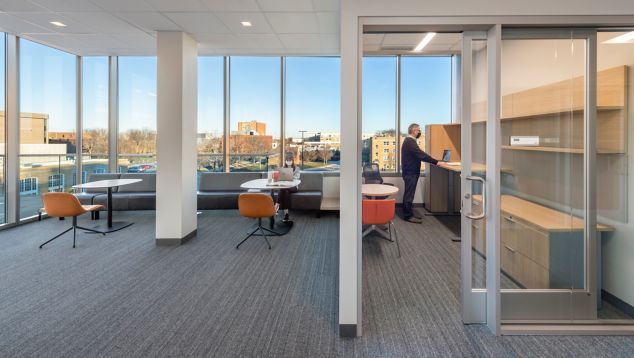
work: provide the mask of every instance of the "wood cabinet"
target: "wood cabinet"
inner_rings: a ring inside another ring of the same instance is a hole
[[[501,199],[501,219],[500,228],[501,234],[500,265],[503,272],[521,287],[532,289],[563,288],[583,288],[584,258],[583,221],[567,214],[509,195],[503,195]],[[472,221],[472,248],[482,255],[486,256],[486,235],[485,220]],[[474,194],[472,202],[472,212],[480,212],[481,198]],[[614,229],[603,225],[597,225],[597,232],[611,231]]]

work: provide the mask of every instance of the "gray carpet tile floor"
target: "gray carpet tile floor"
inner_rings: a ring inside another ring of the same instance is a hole
[[[634,337],[548,337],[544,336],[494,337],[483,325],[462,325],[460,317],[459,245],[448,239],[455,230],[455,223],[427,216],[422,224],[410,224],[397,219],[403,256],[398,259],[395,245],[371,236],[364,239],[363,262],[364,337],[347,340],[338,336],[337,310],[338,306],[338,217],[325,213],[320,219],[308,214],[297,214],[295,226],[288,235],[271,239],[273,249],[269,251],[261,238],[250,239],[238,251],[234,248],[253,223],[232,211],[205,211],[199,217],[198,236],[179,247],[157,247],[154,243],[154,212],[116,213],[117,219],[135,221],[132,227],[104,236],[79,233],[77,248],[73,249],[70,233],[40,250],[36,246],[70,225],[70,221],[50,219],[0,232],[0,357],[152,357],[156,356],[237,357],[298,357],[543,356],[587,356],[630,357],[634,355]],[[79,221],[87,226],[92,224],[86,216]]]

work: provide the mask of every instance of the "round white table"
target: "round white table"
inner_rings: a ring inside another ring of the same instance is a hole
[[[389,185],[381,184],[362,184],[362,195],[370,197],[384,197],[394,195],[399,191],[398,187]]]
[[[73,189],[100,189],[107,188],[107,226],[99,225],[95,226],[94,229],[102,233],[107,233],[120,230],[133,224],[130,222],[113,222],[112,217],[112,188],[135,183],[141,182],[143,179],[108,179],[81,184],[73,185]]]
[[[291,181],[280,181],[269,183],[267,179],[255,179],[241,184],[241,188],[251,190],[269,191],[275,202],[274,192],[284,189],[288,189],[296,187],[301,184],[301,180],[295,179]],[[281,236],[287,234],[290,230],[292,226],[292,221],[287,223],[282,222],[276,226],[274,215],[270,219],[270,231],[274,233],[275,236]],[[257,232],[254,236],[258,236]]]

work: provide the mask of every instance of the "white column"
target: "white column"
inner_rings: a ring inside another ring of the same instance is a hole
[[[177,245],[196,235],[197,226],[196,169],[197,150],[196,146],[197,128],[197,43],[187,34],[180,32],[168,32],[158,31],[157,36],[157,53],[158,57],[157,80],[157,158],[156,245]]]
[[[359,100],[360,96],[359,75],[360,71],[359,56],[359,24],[358,19],[348,7],[349,2],[341,2],[341,118],[340,219],[339,295],[339,328],[341,336],[360,336],[362,332],[361,305],[361,222],[360,218],[361,194],[361,166],[360,147],[361,129]]]

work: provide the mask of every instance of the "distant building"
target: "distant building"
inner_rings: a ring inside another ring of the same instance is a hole
[[[48,137],[47,135],[48,131],[47,126],[49,117],[48,114],[36,113],[20,112],[20,144],[48,144]],[[5,138],[5,126],[0,124],[0,138]],[[0,123],[6,123],[5,118],[5,112],[0,110]]]
[[[371,139],[371,145],[370,149],[371,155],[371,161],[379,165],[380,170],[387,171],[396,171],[396,141],[394,136],[390,135],[374,135]],[[419,146],[423,151],[425,146],[424,136],[421,136],[418,141]],[[405,137],[401,137],[400,143],[402,144]]]
[[[250,121],[248,122],[238,122],[238,131],[240,134],[253,135],[259,135],[263,136],[266,135],[266,124],[262,122],[254,121]]]

